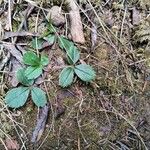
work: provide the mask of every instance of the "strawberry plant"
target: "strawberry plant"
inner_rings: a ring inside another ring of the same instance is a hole
[[[34,52],[28,51],[30,52],[26,52],[23,56],[23,60],[24,64],[28,65],[28,66],[25,70],[25,77],[26,75],[28,79],[34,79],[41,75],[42,73],[43,67],[47,65],[48,65],[48,57],[44,56],[42,56],[38,57]]]
[[[22,68],[17,71],[17,78],[19,82],[20,82],[22,86],[12,89],[11,90],[7,92],[5,99],[6,103],[9,107],[16,108],[23,106],[26,102],[31,92],[31,96],[34,103],[39,107],[43,107],[46,103],[47,101],[45,92],[39,88],[33,86],[34,80],[40,76],[42,74],[44,66],[48,65],[49,61],[47,56],[42,56],[44,55],[37,56],[34,52],[30,51],[27,51],[23,56],[23,63],[28,66],[26,68]],[[59,85],[62,87],[66,87],[72,84],[75,75],[83,81],[85,82],[89,82],[95,78],[95,72],[91,66],[86,64],[82,64],[78,63],[78,62],[80,58],[80,53],[78,49],[73,42],[69,40],[63,36],[59,36],[55,33],[56,29],[51,26],[46,34],[45,33],[42,37],[33,39],[31,43],[33,49],[41,49],[43,44],[45,40],[46,41],[50,43],[58,42],[60,48],[65,51],[67,59],[68,65],[61,72],[59,76]]]
[[[6,103],[9,107],[16,108],[23,106],[26,102],[31,92],[31,95],[32,99],[36,106],[41,107],[43,107],[47,102],[46,93],[42,90],[40,88],[36,87],[33,86],[34,80],[35,79],[42,74],[42,70],[44,66],[45,66],[49,63],[48,58],[47,56],[42,56],[38,57],[34,52],[28,51],[23,56],[23,63],[30,66],[26,68],[22,68],[17,71],[17,78],[19,82],[20,82],[22,86],[15,88],[14,88],[7,92],[5,99]]]
[[[59,76],[59,83],[62,87],[66,87],[70,85],[73,81],[74,75],[76,75],[83,81],[88,82],[94,79],[95,77],[95,72],[91,66],[86,64],[76,64],[80,58],[80,54],[78,49],[74,44],[74,43],[65,38],[66,37],[60,36],[59,39],[59,46],[63,49],[65,50],[67,56],[67,60],[69,64],[68,66],[63,69]]]

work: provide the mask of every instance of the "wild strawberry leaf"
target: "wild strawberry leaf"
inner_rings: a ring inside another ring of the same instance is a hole
[[[82,64],[75,66],[75,72],[76,74],[81,80],[89,82],[90,81],[94,79],[96,75],[94,70],[93,69],[90,65]]]
[[[37,105],[35,106],[41,107],[45,106],[47,102],[46,93],[44,91],[37,87],[34,87],[31,91],[31,95],[33,102]]]
[[[18,81],[24,85],[29,86],[33,84],[34,80],[30,79],[30,81],[25,75],[25,70],[23,67],[21,70],[20,68],[17,72],[17,77]]]
[[[23,106],[27,100],[28,96],[30,91],[28,87],[20,87],[12,89],[11,90],[7,92],[5,99],[6,104],[10,107],[15,108],[17,108]]]
[[[48,56],[42,55],[41,58],[40,63],[43,67],[44,66],[48,65],[49,61],[49,60]]]
[[[42,73],[42,67],[38,67],[34,66],[34,67],[31,66],[29,67],[25,70],[25,76],[29,79],[35,79],[41,75]]]
[[[50,34],[42,38],[51,44],[53,44],[55,42],[56,38],[57,37],[53,34]]]
[[[78,50],[76,46],[73,45],[66,51],[68,56],[68,60],[69,64],[74,64],[79,60],[80,56],[79,50]]]
[[[43,46],[44,40],[42,38],[38,39],[39,38],[34,38],[31,43],[31,46],[35,49],[42,49],[42,44]]]
[[[67,67],[63,69],[59,76],[59,85],[63,87],[67,87],[68,86],[73,82],[74,70],[72,67]]]
[[[72,41],[71,41],[62,36],[61,35],[58,39],[58,43],[61,49],[64,49],[65,51],[69,50],[70,47],[75,45],[74,44]]]
[[[53,26],[51,22],[47,24],[48,29],[47,27],[49,33],[55,33],[56,32],[56,28]]]
[[[23,56],[23,60],[24,64],[30,65],[33,66],[38,66],[40,61],[40,60],[37,55],[33,52],[31,51],[26,52]]]

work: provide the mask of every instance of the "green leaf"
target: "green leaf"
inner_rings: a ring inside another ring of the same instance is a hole
[[[79,50],[78,50],[76,46],[72,45],[67,51],[68,58],[68,62],[71,64],[74,64],[79,60],[80,56]]]
[[[44,66],[48,65],[49,61],[49,60],[48,56],[43,55],[42,54],[40,63],[43,67]]]
[[[95,76],[95,72],[91,66],[85,64],[82,64],[75,66],[75,72],[80,79],[84,81],[88,81],[86,82],[93,80],[94,79],[96,75]]]
[[[42,49],[42,47],[44,40],[40,38],[41,39],[36,38],[32,40],[31,45],[34,49]]]
[[[25,75],[25,70],[23,67],[21,70],[20,68],[17,72],[17,77],[18,81],[24,85],[29,86],[33,84],[34,80],[31,79],[30,81]]]
[[[35,67],[37,66],[33,67],[32,66],[28,67],[25,71],[25,76],[29,79],[35,79],[41,75],[42,73],[42,67]]]
[[[39,88],[35,87],[31,90],[31,94],[33,102],[39,107],[41,107],[45,106],[45,105],[47,102],[46,95],[44,91]]]
[[[70,47],[75,45],[74,44],[72,41],[71,41],[62,36],[61,35],[58,39],[58,43],[61,49],[63,49],[67,51],[67,49],[68,51]]]
[[[43,38],[43,39],[47,41],[51,44],[53,44],[55,42],[56,36],[53,34],[49,34],[49,35]]]
[[[17,87],[19,88],[15,88],[7,92],[5,99],[6,103],[9,107],[16,108],[23,106],[27,100],[28,96],[30,91],[28,87]]]
[[[63,69],[59,76],[59,85],[63,87],[67,87],[68,86],[73,82],[74,70],[72,67],[67,67]]]
[[[48,23],[47,25],[47,29],[48,29],[49,33],[55,33],[56,32],[56,28],[53,26],[51,22]],[[51,20],[50,20],[51,21]]]
[[[23,56],[23,60],[24,64],[31,65],[31,66],[35,66],[39,65],[40,60],[37,55],[33,52],[31,51],[26,52]]]

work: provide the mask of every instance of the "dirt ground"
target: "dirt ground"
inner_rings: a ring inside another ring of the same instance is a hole
[[[62,8],[62,14],[65,18],[65,24],[56,27],[58,33],[71,39],[70,30],[70,22],[67,3],[64,1],[50,0],[37,1],[22,0],[11,2],[11,6],[8,1],[0,0],[0,142],[0,150],[18,149],[21,150],[110,150],[150,150],[150,81],[150,0],[80,0],[76,2],[79,9],[83,27],[83,31],[85,39],[84,43],[76,43],[81,55],[80,62],[90,64],[94,69],[96,73],[96,79],[87,84],[76,77],[72,85],[66,88],[61,88],[58,82],[58,78],[62,64],[65,64],[65,55],[58,45],[56,44],[42,48],[39,52],[48,54],[50,62],[49,65],[50,69],[46,72],[45,77],[38,86],[45,90],[48,98],[48,102],[47,106],[49,111],[44,131],[39,136],[39,140],[35,142],[31,142],[32,136],[37,123],[37,118],[40,111],[33,103],[30,98],[25,106],[15,110],[7,107],[4,99],[8,90],[17,85],[15,83],[13,71],[17,64],[14,60],[18,53],[12,54],[15,50],[13,46],[7,47],[3,46],[9,44],[13,44],[21,54],[25,51],[30,48],[30,44],[34,36],[28,33],[37,33],[41,36],[46,31],[46,17],[49,9],[56,5]],[[10,27],[10,20],[12,27]],[[22,20],[24,21],[22,26]],[[11,20],[9,18],[10,14]]]

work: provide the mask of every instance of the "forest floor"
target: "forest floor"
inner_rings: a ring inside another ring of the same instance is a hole
[[[88,64],[93,67],[96,73],[96,78],[90,82],[86,83],[75,77],[72,85],[65,88],[60,87],[59,82],[59,75],[66,62],[64,53],[56,43],[44,45],[40,43],[35,52],[47,54],[49,58],[49,63],[42,76],[35,83],[36,86],[40,87],[46,92],[48,99],[47,110],[48,115],[43,122],[46,121],[44,128],[40,129],[36,136],[36,140],[32,141],[34,137],[33,133],[37,124],[42,108],[37,108],[29,97],[27,104],[15,110],[6,106],[5,97],[8,90],[19,86],[15,74],[21,63],[23,53],[31,48],[31,41],[38,37],[43,37],[48,28],[47,24],[51,22],[56,30],[56,34],[63,35],[72,41],[70,30],[71,23],[70,22],[68,5],[65,1],[53,0],[37,0],[33,1],[29,0],[8,1],[4,0],[0,0],[0,150],[21,150],[80,150],[150,150],[150,60],[150,0],[79,0],[76,4],[80,13],[85,41],[79,41],[75,43],[79,50],[81,56],[79,62]],[[61,7],[60,18],[54,19],[55,23],[47,15],[54,6]]]

